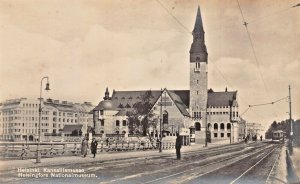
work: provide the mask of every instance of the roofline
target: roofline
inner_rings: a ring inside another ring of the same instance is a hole
[[[181,113],[182,115],[188,117],[192,117],[190,115],[188,116],[184,115],[180,110],[177,104],[175,103],[175,104],[177,108]],[[175,101],[172,97],[172,94],[171,96],[169,92],[166,88],[166,90],[174,103]],[[184,102],[183,104],[185,105]],[[189,112],[188,113],[189,115]]]

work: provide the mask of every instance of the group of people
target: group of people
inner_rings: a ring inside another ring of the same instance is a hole
[[[245,143],[247,143],[250,138],[250,135],[247,135],[244,140],[245,140]],[[253,135],[252,138],[253,141],[257,141],[257,135]],[[260,137],[260,141],[262,141],[262,134]]]
[[[88,142],[88,138],[84,137],[81,144],[81,153],[82,157],[86,157],[86,156],[88,153],[89,146]],[[182,140],[179,135],[177,132],[177,134],[176,142],[175,146],[177,158],[179,161],[181,158],[181,154],[180,150],[182,145]],[[93,138],[91,144],[90,149],[92,154],[94,159],[97,153],[97,149],[98,143],[95,138]],[[108,144],[108,138],[106,141],[106,144]]]
[[[86,156],[88,153],[89,146],[88,142],[88,138],[84,138],[82,141],[81,146],[81,154],[83,157],[87,157]],[[93,157],[94,159],[97,153],[97,149],[98,143],[95,138],[93,138],[91,144],[90,148],[91,150],[92,155],[93,153]]]

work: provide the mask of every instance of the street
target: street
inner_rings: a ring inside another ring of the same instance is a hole
[[[183,152],[181,160],[175,160],[175,153],[144,157],[123,159],[119,160],[112,160],[82,164],[74,164],[59,166],[53,166],[52,168],[62,168],[84,169],[85,173],[95,174],[98,177],[90,178],[66,178],[62,177],[54,178],[17,178],[14,170],[6,174],[7,179],[6,182],[21,183],[88,183],[177,183],[262,183],[271,182],[276,179],[273,175],[282,146],[279,144],[273,144],[264,142],[254,142],[249,144],[238,144],[215,147],[202,150]],[[101,153],[97,156],[101,157]]]

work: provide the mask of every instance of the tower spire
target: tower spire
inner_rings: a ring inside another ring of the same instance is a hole
[[[196,19],[194,27],[193,32],[194,33],[204,32],[202,20],[200,9],[200,8],[199,4],[198,7]]]

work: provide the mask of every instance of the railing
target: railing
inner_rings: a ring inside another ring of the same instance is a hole
[[[8,142],[6,143],[0,143],[0,157],[7,159],[31,159],[36,158],[37,143],[27,143],[19,142],[21,143],[13,142]],[[81,142],[44,142],[40,144],[42,158],[48,158],[62,156],[76,156],[81,154]],[[107,143],[103,142],[98,142],[97,152],[116,152],[133,151],[144,150],[142,151],[151,150],[155,150],[159,148],[159,142],[111,142]],[[166,142],[162,142],[162,149],[165,150],[171,149],[175,149],[175,142],[164,141]]]

